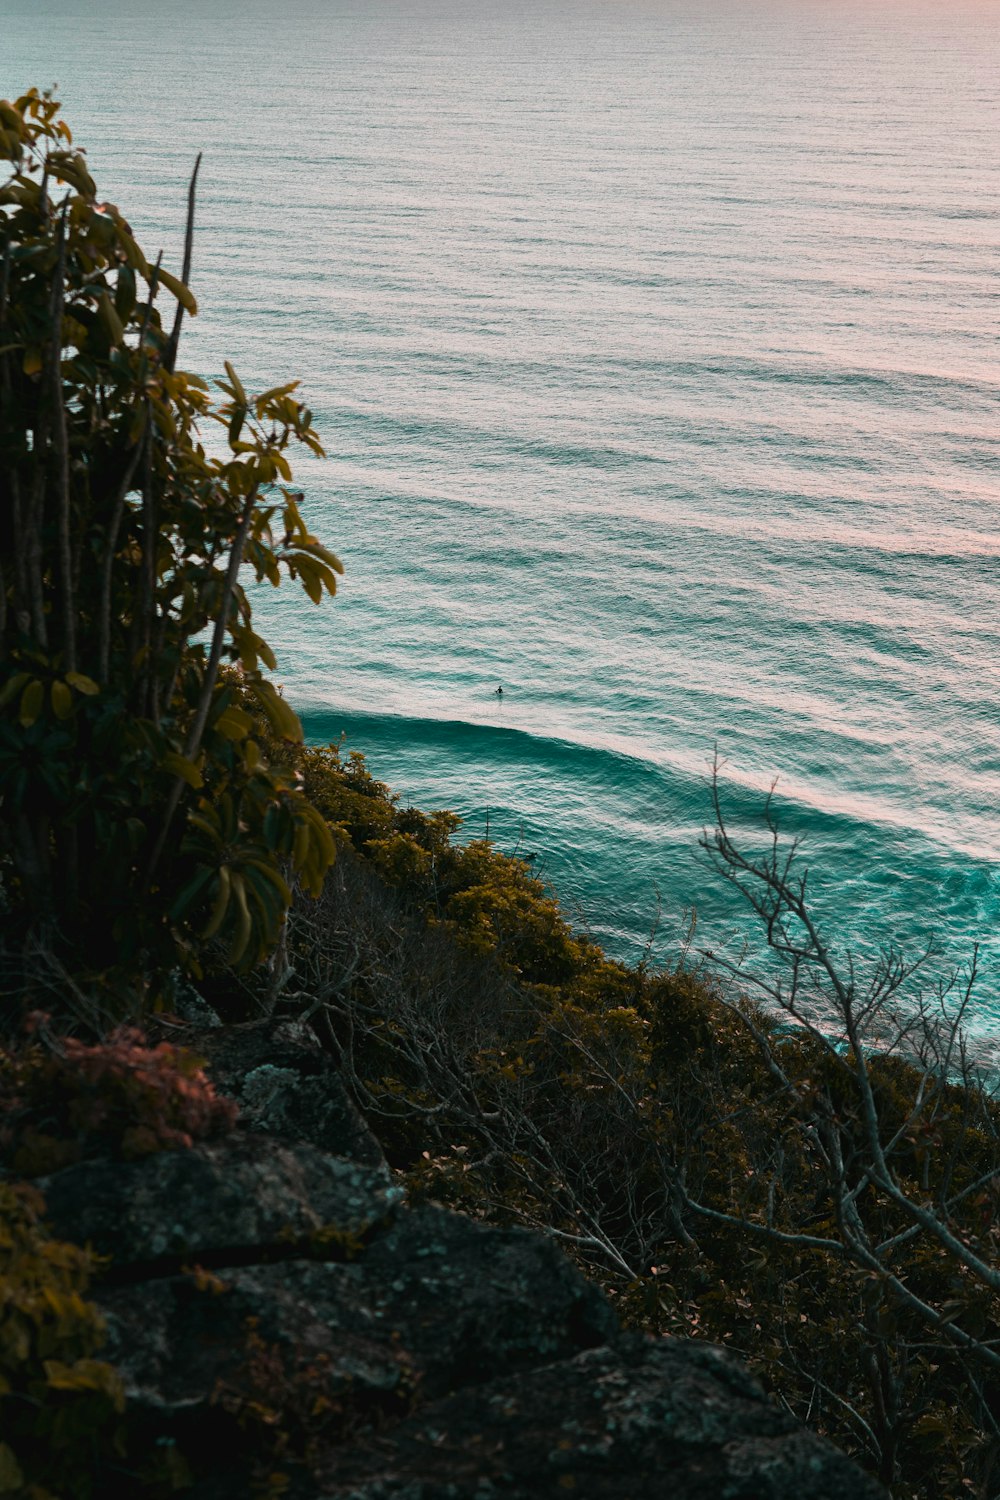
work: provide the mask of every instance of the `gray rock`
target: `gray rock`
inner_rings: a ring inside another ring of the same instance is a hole
[[[312,1032],[301,1023],[285,1022],[211,1028],[190,1038],[188,1044],[208,1061],[208,1070],[219,1092],[235,1099],[240,1106],[242,1123],[248,1128],[294,1141],[305,1141],[330,1154],[351,1158],[374,1167],[384,1163],[381,1147],[350,1098],[333,1060],[323,1051]]]
[[[212,1007],[194,987],[187,978],[178,973],[174,977],[173,989],[170,1007],[178,1018],[192,1026],[207,1029],[221,1028],[222,1023],[218,1015]]]
[[[112,1500],[131,1500],[129,1465],[148,1453],[176,1451],[196,1476],[190,1500],[243,1500],[265,1469],[287,1473],[286,1500],[561,1500],[573,1494],[595,1500],[877,1500],[883,1493],[855,1465],[776,1406],[730,1354],[693,1341],[653,1340],[621,1334],[610,1306],[547,1238],[523,1230],[489,1227],[436,1207],[406,1209],[377,1147],[330,1064],[301,1026],[213,1027],[192,1041],[208,1057],[218,1088],[237,1099],[258,1133],[240,1129],[219,1141],[126,1163],[91,1160],[39,1181],[56,1236],[91,1245],[111,1261],[93,1293],[108,1322],[106,1356],[118,1367],[127,1390],[130,1442],[128,1459],[100,1491]],[[276,1455],[266,1444],[279,1431],[288,1442]]]
[[[153,1267],[160,1261],[199,1260],[212,1264],[267,1259],[270,1254],[289,1254],[296,1242],[318,1234],[332,1254],[340,1247],[345,1253],[391,1217],[404,1195],[391,1181],[387,1170],[328,1156],[307,1144],[292,1145],[264,1136],[236,1132],[220,1141],[183,1150],[159,1153],[134,1162],[88,1161],[37,1181],[46,1201],[48,1219],[58,1237],[89,1245],[112,1261],[112,1276],[130,1267]]]
[[[303,1493],[327,1500],[559,1500],[571,1494],[591,1500],[885,1500],[883,1489],[829,1444],[805,1430],[771,1400],[735,1359],[723,1350],[692,1341],[650,1340],[632,1337],[532,1371],[462,1391],[427,1406],[368,1443],[334,1452]]]
[[[119,1367],[131,1399],[147,1408],[189,1417],[198,1406],[210,1417],[211,1397],[221,1384],[238,1388],[245,1379],[247,1331],[251,1326],[289,1373],[303,1361],[324,1371],[324,1395],[350,1404],[353,1413],[398,1412],[418,1397],[423,1400],[596,1346],[615,1334],[616,1322],[606,1302],[550,1243],[525,1231],[488,1228],[441,1209],[426,1208],[404,1215],[350,1263],[318,1263],[298,1260],[220,1271],[218,1281],[181,1274],[102,1292],[98,1298],[110,1330],[107,1356]]]

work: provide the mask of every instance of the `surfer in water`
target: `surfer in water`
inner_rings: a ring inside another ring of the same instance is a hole
[[[498,686],[495,691],[495,695],[499,701],[502,701],[504,695],[504,691],[502,686]]]

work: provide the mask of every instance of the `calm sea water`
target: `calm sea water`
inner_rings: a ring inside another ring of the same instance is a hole
[[[784,827],[803,836],[820,909],[839,938],[865,948],[939,938],[954,963],[982,941],[986,968],[977,1017],[985,1033],[997,1020],[1000,895],[1000,514],[997,339],[1000,188],[1000,6],[996,3],[699,3],[321,0],[0,1],[0,94],[55,81],[103,191],[124,206],[144,244],[178,260],[185,180],[196,151],[205,151],[194,285],[204,308],[183,350],[187,366],[217,374],[226,355],[261,386],[301,374],[332,458],[300,466],[314,527],[342,553],[348,574],[336,604],[318,611],[288,594],[259,600],[287,685],[312,737],[356,745],[408,801],[459,810],[467,831],[532,856],[576,917],[617,954],[637,956],[661,900],[660,955],[671,952],[686,908],[698,909],[698,942],[738,947],[750,921],[698,852],[714,746],[732,825],[748,837],[773,777]]]

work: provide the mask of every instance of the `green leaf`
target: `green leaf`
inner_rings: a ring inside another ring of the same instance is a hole
[[[135,309],[137,297],[135,272],[133,268],[127,264],[119,267],[115,297],[115,308],[120,318],[127,319]]]
[[[313,560],[300,554],[296,554],[294,558],[294,565],[306,593],[314,604],[319,604],[322,598],[322,581],[320,576],[319,567]]]
[[[181,918],[205,890],[210,882],[216,877],[217,871],[210,867],[202,867],[182,888],[175,899],[170,909],[170,916],[175,920]]]
[[[310,553],[320,559],[337,573],[343,576],[344,570],[343,565],[339,558],[331,551],[323,546],[311,537],[307,546]]]

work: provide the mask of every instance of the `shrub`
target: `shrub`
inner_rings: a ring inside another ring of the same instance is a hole
[[[235,1121],[237,1110],[233,1101],[217,1096],[199,1058],[187,1050],[164,1041],[152,1047],[138,1028],[121,1027],[100,1043],[88,1044],[72,1037],[52,1038],[0,1054],[0,1157],[22,1176],[38,1176],[93,1154],[109,1154],[131,1159],[161,1150],[181,1148],[229,1129]]]
[[[249,968],[275,944],[287,907],[289,869],[315,892],[334,854],[331,836],[293,777],[267,764],[221,665],[232,663],[278,739],[301,739],[299,722],[267,675],[275,656],[254,629],[250,599],[238,581],[244,563],[258,580],[297,579],[312,601],[334,591],[339,561],[307,530],[286,454],[293,444],[322,454],[309,410],[296,398],[294,382],[251,396],[230,365],[217,402],[201,379],[176,368],[182,320],[198,311],[189,285],[195,180],[191,184],[185,263],[179,276],[143,255],[118,207],[103,201],[54,99],[32,90],[12,103],[0,101],[0,157],[11,169],[0,185],[0,798],[0,851],[7,864],[11,939],[55,954],[77,974],[116,968],[129,978],[127,1006],[134,1004],[136,976],[154,976],[178,962],[197,972],[208,944],[221,939],[228,963]],[[205,423],[222,424],[224,455],[211,457],[202,438]]]
[[[899,1010],[894,998],[913,970],[894,956],[826,971],[827,1002],[818,1012],[815,972],[831,960],[826,945],[806,949],[807,910],[783,926],[799,889],[783,863],[741,870],[750,883],[772,885],[771,935],[794,934],[790,989],[773,990],[765,1009],[719,970],[626,968],[572,931],[530,868],[488,844],[454,845],[454,823],[399,807],[380,784],[324,751],[309,751],[313,784],[325,783],[325,806],[351,805],[354,855],[340,859],[319,901],[295,903],[290,918],[283,1000],[308,1012],[411,1190],[496,1222],[520,1222],[551,1234],[607,1289],[627,1323],[650,1331],[706,1338],[739,1352],[792,1410],[877,1472],[900,1500],[928,1500],[965,1491],[993,1496],[1000,1437],[999,1107],[965,1064],[958,1024],[934,993]],[[365,788],[366,816],[359,816],[349,780]],[[961,1014],[969,986],[954,993]]]
[[[39,1195],[27,1186],[0,1182],[0,1494],[19,1500],[84,1500],[101,1493],[101,1463],[113,1452],[118,1415],[123,1409],[122,1388],[112,1368],[94,1357],[103,1341],[103,1326],[97,1310],[84,1297],[93,1260],[86,1252],[49,1238],[41,1222],[44,1205]]]

